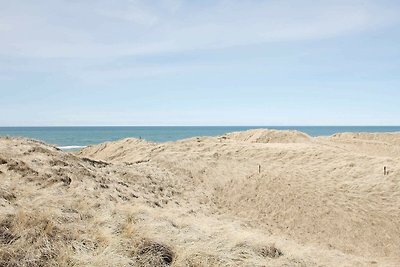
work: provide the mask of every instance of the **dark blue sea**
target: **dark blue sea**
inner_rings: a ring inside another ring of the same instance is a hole
[[[63,149],[75,149],[89,145],[101,143],[107,141],[112,141],[128,137],[142,138],[149,141],[160,142],[172,141],[197,136],[217,136],[229,132],[260,128],[286,130],[298,130],[313,136],[328,136],[338,132],[400,132],[400,126],[337,126],[273,126],[155,126],[147,127],[134,126],[130,127],[0,127],[0,136],[13,136],[26,137],[43,141],[47,143],[55,145]]]

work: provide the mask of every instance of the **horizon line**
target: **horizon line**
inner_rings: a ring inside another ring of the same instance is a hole
[[[400,125],[9,125],[1,126],[0,124],[0,128],[29,128],[27,127],[34,128],[47,128],[52,127],[56,128],[77,127],[89,127],[87,128],[94,127],[400,127]]]

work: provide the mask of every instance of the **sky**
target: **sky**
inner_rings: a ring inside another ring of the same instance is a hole
[[[108,1],[104,0],[24,0],[12,1],[0,0],[0,126],[149,125],[400,125],[400,1],[378,0],[267,0],[230,1],[224,0],[161,0],[157,1],[123,0]]]

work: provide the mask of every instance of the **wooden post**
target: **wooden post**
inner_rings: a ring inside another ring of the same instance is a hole
[[[388,167],[384,166],[384,175],[387,175],[387,168]]]
[[[261,169],[261,165],[258,165],[258,172],[260,175]]]

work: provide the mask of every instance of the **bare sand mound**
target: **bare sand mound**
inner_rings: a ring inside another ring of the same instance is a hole
[[[310,141],[310,137],[306,134],[298,131],[287,131],[259,129],[250,130],[246,131],[229,133],[230,134],[225,135],[226,138],[231,140],[248,142],[255,143],[299,143],[306,142]]]
[[[399,153],[392,151],[393,155],[376,156],[372,153],[379,145],[368,145],[368,153],[354,150],[355,143],[350,150],[348,144],[333,141],[328,138],[307,138],[305,142],[285,142],[290,138],[281,138],[282,142],[261,143],[228,137],[240,135],[235,133],[215,138],[196,138],[159,144],[149,143],[143,140],[129,139],[87,147],[74,155],[37,142],[20,139],[0,139],[0,215],[0,266],[263,266],[399,266],[400,230],[400,172]],[[383,175],[383,165],[390,169],[389,175]],[[285,136],[286,132],[274,135]]]

